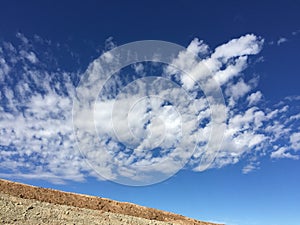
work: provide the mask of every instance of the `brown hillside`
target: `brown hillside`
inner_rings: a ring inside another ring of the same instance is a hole
[[[184,216],[171,213],[160,210],[145,207],[129,203],[114,201],[109,199],[91,196],[72,193],[64,192],[56,190],[49,189],[37,187],[9,181],[0,179],[0,193],[9,195],[24,199],[32,199],[37,201],[70,206],[87,209],[96,210],[100,213],[106,213],[106,212],[131,216],[152,220],[167,222],[172,222],[177,224],[192,225],[215,225],[212,223],[199,221],[185,217]]]

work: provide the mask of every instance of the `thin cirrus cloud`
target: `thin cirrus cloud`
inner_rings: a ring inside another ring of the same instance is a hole
[[[82,181],[91,176],[113,180],[120,176],[138,179],[144,179],[135,175],[134,167],[153,169],[150,165],[155,165],[157,171],[172,172],[172,164],[158,163],[166,157],[182,157],[191,147],[195,150],[185,168],[196,171],[203,171],[209,168],[219,168],[245,160],[249,163],[241,171],[247,173],[259,168],[261,156],[273,159],[287,158],[295,160],[299,158],[298,152],[300,148],[299,113],[292,108],[299,102],[299,96],[288,97],[275,105],[267,106],[262,92],[257,89],[258,77],[246,78],[243,73],[249,65],[249,58],[259,54],[265,40],[252,34],[233,39],[212,50],[202,40],[194,39],[187,48],[187,52],[182,52],[173,60],[173,65],[188,73],[184,74],[170,66],[164,66],[162,75],[165,79],[174,81],[182,87],[174,86],[169,90],[160,79],[154,79],[156,94],[169,98],[176,104],[176,110],[159,98],[141,100],[138,106],[130,105],[145,95],[145,80],[140,79],[126,89],[116,98],[118,85],[122,85],[122,81],[115,77],[103,98],[96,103],[95,108],[97,112],[95,119],[99,137],[98,149],[107,149],[107,151],[92,150],[87,153],[88,157],[96,159],[92,167],[85,161],[83,156],[77,148],[75,136],[73,132],[72,115],[73,99],[76,95],[76,87],[74,77],[81,78],[82,74],[56,70],[47,67],[41,54],[35,46],[36,38],[32,41],[18,32],[19,44],[7,42],[0,43],[0,152],[1,176],[38,179],[46,179],[53,182]],[[215,107],[216,111],[226,112],[226,116],[218,121],[223,141],[220,149],[209,134],[215,122],[211,118],[210,107]],[[198,96],[199,90],[209,91],[213,89],[215,84],[212,79],[219,83],[226,105],[209,105],[204,95]],[[147,72],[147,65],[142,63],[133,66],[132,70],[142,78]],[[120,123],[113,127],[109,118],[113,106],[118,105],[118,111],[114,112],[114,120]],[[92,67],[97,70],[97,58],[84,73],[90,73]],[[182,92],[182,88],[193,98],[189,103]],[[160,153],[143,151],[143,149],[160,148]],[[105,53],[101,57],[112,61],[112,56]],[[125,132],[128,120],[131,127],[131,133]],[[50,46],[52,42],[43,42],[40,37],[38,42]],[[83,112],[82,119],[83,124],[88,115]],[[88,142],[91,137],[85,136],[81,140]],[[127,118],[123,117],[129,109],[131,115]],[[213,161],[207,160],[211,154],[215,155]],[[185,124],[184,133],[180,124]],[[206,149],[209,141],[211,149]],[[191,57],[191,53],[200,57]],[[120,139],[124,145],[120,147]],[[148,110],[150,104],[152,110]],[[113,167],[110,161],[114,161]]]
[[[277,44],[278,46],[288,41],[288,39],[284,37],[282,37],[278,39]]]

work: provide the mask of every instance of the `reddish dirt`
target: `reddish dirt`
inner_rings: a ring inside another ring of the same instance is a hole
[[[137,205],[130,203],[114,201],[109,199],[91,196],[72,193],[64,192],[56,190],[37,187],[32,186],[0,179],[0,193],[8,194],[13,196],[22,198],[27,199],[33,199],[38,201],[71,206],[88,209],[99,210],[101,213],[106,212],[116,213],[121,214],[138,217],[147,219],[168,222],[174,222],[179,224],[190,225],[215,225],[214,223],[204,222],[185,217],[181,215],[171,213],[160,210],[145,207]]]

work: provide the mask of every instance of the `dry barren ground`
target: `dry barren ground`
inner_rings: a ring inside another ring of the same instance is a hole
[[[84,224],[94,225],[92,224],[109,225],[137,224],[144,225],[169,225],[173,224],[184,225],[214,225],[213,223],[203,222],[192,219],[179,215],[159,210],[136,205],[135,204],[119,202],[108,199],[59,191],[55,190],[36,187],[0,179],[0,223],[3,224]]]

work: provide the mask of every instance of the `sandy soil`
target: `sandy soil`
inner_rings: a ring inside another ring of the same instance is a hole
[[[192,219],[179,215],[151,208],[140,206],[130,203],[119,202],[108,199],[59,191],[26,185],[0,179],[0,223],[3,224],[91,224],[109,224],[113,225],[130,224],[169,225],[174,224],[183,225],[213,225],[213,223],[203,222]]]

